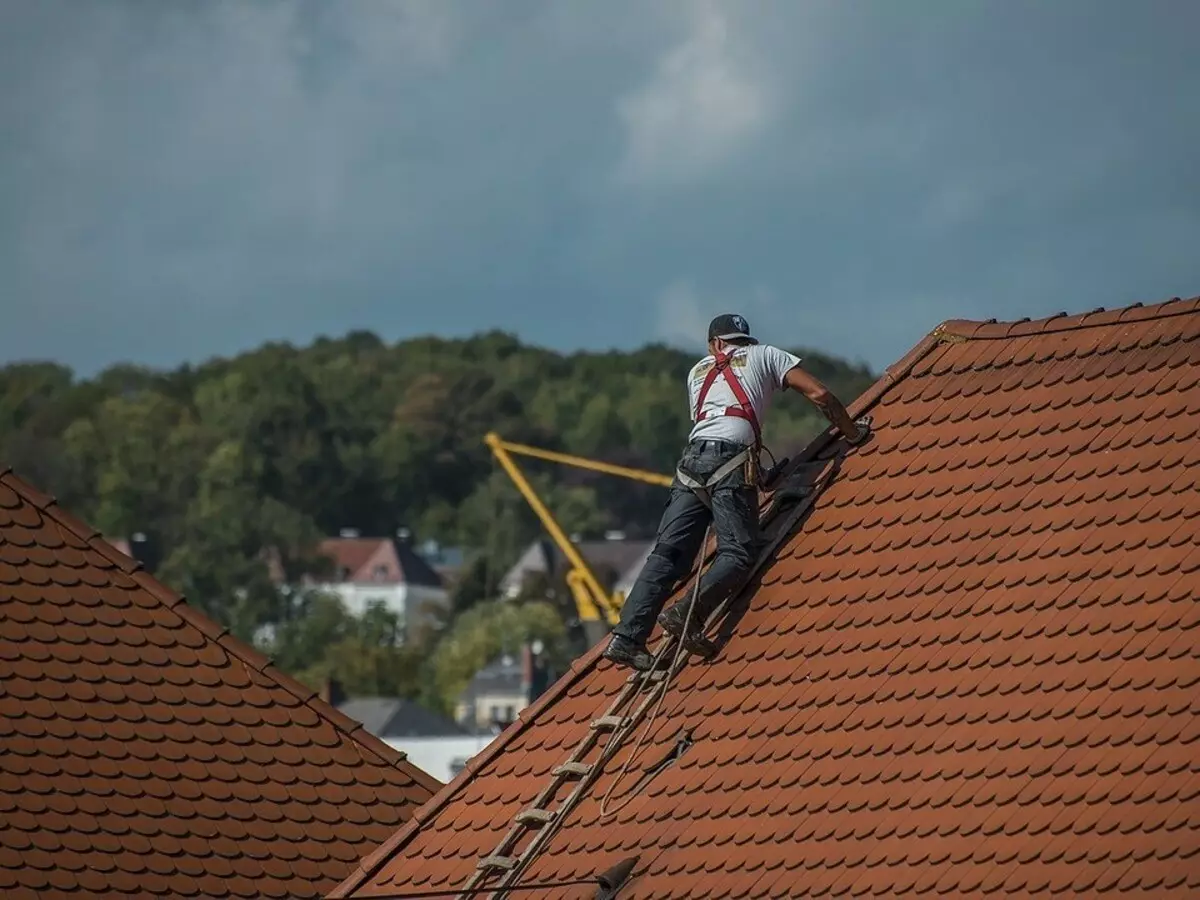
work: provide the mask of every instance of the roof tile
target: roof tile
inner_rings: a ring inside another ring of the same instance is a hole
[[[378,742],[361,740],[327,705],[299,700],[300,690],[285,691],[270,661],[230,637],[55,504],[10,473],[0,478],[0,726],[0,884],[6,897],[116,896],[319,896],[348,872],[352,864],[430,796],[437,783]],[[321,823],[355,820],[361,825],[312,836],[314,812],[294,785],[298,771]],[[325,861],[306,871],[287,862],[302,855]],[[376,787],[351,797],[341,785],[362,781]]]
[[[945,323],[851,407],[872,412],[878,428],[873,443],[850,454],[806,521],[763,572],[729,641],[712,663],[690,663],[678,676],[622,791],[689,726],[696,743],[607,821],[598,804],[630,750],[622,748],[521,881],[585,876],[635,852],[641,861],[622,897],[882,896],[1134,893],[1200,887],[1200,768],[1195,764],[1200,707],[1193,697],[1200,680],[1200,540],[1191,524],[1200,511],[1200,309],[1196,301],[1176,302],[1018,323]],[[580,661],[521,721],[471,762],[470,773],[445,790],[330,896],[363,896],[418,885],[424,890],[460,887],[624,683],[595,650]],[[829,454],[828,434],[809,447],[807,459]]]

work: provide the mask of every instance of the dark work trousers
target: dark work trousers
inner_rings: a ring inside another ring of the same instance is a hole
[[[712,511],[675,477],[657,532],[656,542],[623,605],[620,622],[613,632],[641,645],[647,642],[657,617],[679,579],[686,575],[697,555],[710,520],[717,538],[717,556],[701,580],[698,608],[692,611],[691,624],[698,625],[747,574],[759,549],[758,490],[746,480],[744,467],[740,466],[710,491]],[[686,446],[678,466],[701,482],[745,447],[739,443],[697,439]]]

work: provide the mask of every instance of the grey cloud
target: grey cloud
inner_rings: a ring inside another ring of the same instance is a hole
[[[123,357],[166,365],[259,344],[369,326],[392,338],[423,331],[460,334],[495,325],[561,348],[682,338],[690,323],[737,304],[761,332],[885,365],[942,318],[1035,315],[1200,291],[1200,180],[1194,151],[1200,120],[1200,71],[1190,42],[1200,23],[1196,5],[1180,2],[932,2],[921,4],[811,2],[507,2],[275,3],[24,0],[0,7],[0,359],[53,356],[86,371]]]

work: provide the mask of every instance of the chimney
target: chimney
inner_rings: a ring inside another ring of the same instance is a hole
[[[336,707],[340,706],[347,699],[340,681],[333,678],[327,678],[325,681],[319,694],[320,698],[331,706]]]

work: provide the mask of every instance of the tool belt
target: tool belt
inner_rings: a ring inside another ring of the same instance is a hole
[[[693,491],[704,504],[711,509],[711,490],[740,467],[744,468],[746,484],[758,488],[760,474],[756,447],[748,446],[724,463],[706,478],[701,479],[686,471],[680,465],[676,470],[676,477],[683,486]]]

